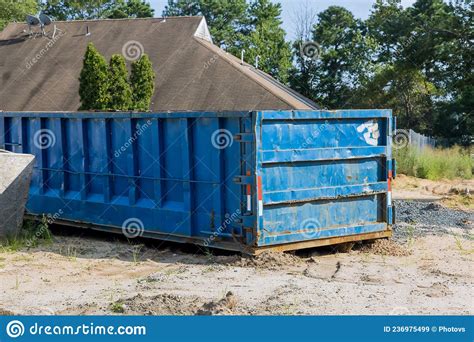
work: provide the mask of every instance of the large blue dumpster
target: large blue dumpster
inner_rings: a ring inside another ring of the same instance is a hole
[[[142,236],[254,253],[268,249],[289,250],[391,236],[392,212],[390,182],[392,177],[391,136],[394,127],[391,110],[341,110],[335,111],[180,112],[165,113],[25,112],[0,112],[0,148],[16,152],[34,154],[36,159],[27,210],[30,215],[48,215],[53,222],[122,233],[131,238]]]

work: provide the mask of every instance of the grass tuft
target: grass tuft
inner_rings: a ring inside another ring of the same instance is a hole
[[[402,149],[394,150],[394,155],[397,162],[397,172],[406,175],[421,178],[433,180],[462,178],[463,179],[471,179],[473,176],[473,171],[474,163],[468,150],[456,146],[448,149],[437,149],[427,148],[420,150],[408,147]]]
[[[49,229],[47,217],[43,216],[42,220],[38,222],[33,220],[25,219],[22,228],[17,236],[11,236],[4,239],[0,240],[0,251],[8,252],[12,252],[17,251],[23,248],[35,247],[42,244],[52,243],[53,240],[52,235]]]

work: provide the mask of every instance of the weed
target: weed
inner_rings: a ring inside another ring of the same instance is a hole
[[[137,244],[132,246],[132,252],[133,262],[136,264],[140,262],[140,253],[143,247],[143,245]]]
[[[462,194],[460,195],[454,195],[447,198],[443,199],[443,204],[451,208],[464,208],[470,210],[474,210],[474,199],[472,195]]]
[[[204,250],[204,253],[206,257],[208,260],[208,262],[213,262],[214,260],[214,256],[212,252],[209,248],[206,247]]]
[[[415,227],[411,225],[410,225],[406,227],[407,239],[407,246],[408,248],[412,248],[415,242]]]
[[[77,259],[77,251],[76,247],[69,245],[67,245],[66,251],[66,255],[70,262],[71,261],[76,261]]]
[[[47,244],[52,243],[53,239],[48,225],[48,221],[47,217],[43,215],[41,221],[37,221],[26,219],[23,224],[22,228],[17,236],[12,236],[8,237],[2,241],[0,241],[0,250],[3,252],[14,252],[26,247],[26,248],[35,247],[41,244]]]
[[[463,244],[459,236],[455,235],[454,234],[455,243],[457,248],[461,253],[462,254],[472,254],[474,253],[474,249],[466,249]]]
[[[202,270],[202,273],[211,273],[217,270],[216,269],[213,265],[212,265],[210,265],[208,266]]]
[[[119,302],[115,302],[111,304],[110,305],[110,310],[115,313],[123,313],[125,312],[125,308],[123,303]]]
[[[468,151],[457,146],[447,149],[437,149],[427,148],[420,150],[408,147],[406,148],[395,150],[394,153],[397,163],[397,172],[412,176],[433,180],[446,179],[453,179],[457,178],[470,179],[473,177],[473,171],[474,163]]]
[[[17,254],[19,255],[15,255],[12,259],[13,262],[23,261],[24,262],[29,262],[34,260],[33,256],[26,254]]]

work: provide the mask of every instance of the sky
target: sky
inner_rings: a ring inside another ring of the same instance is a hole
[[[294,14],[303,4],[303,6],[307,4],[318,12],[322,11],[328,7],[334,5],[342,6],[348,9],[358,18],[366,19],[368,16],[372,7],[376,0],[271,0],[282,4],[282,13],[283,27],[287,33],[288,38],[290,39],[294,38]],[[155,16],[157,17],[161,16],[164,8],[168,1],[166,0],[149,0],[155,10]],[[406,7],[411,5],[416,0],[402,0],[402,5]]]

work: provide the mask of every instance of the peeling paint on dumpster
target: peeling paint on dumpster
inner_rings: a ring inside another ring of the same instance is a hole
[[[57,222],[113,232],[120,232],[130,237],[141,236],[249,252],[272,248],[283,250],[389,236],[393,210],[389,193],[389,181],[392,174],[391,137],[394,127],[391,110],[340,110],[334,111],[181,112],[154,113],[36,112],[0,112],[0,147],[10,151],[33,154],[36,158],[27,210],[30,215],[54,214],[60,212]]]

